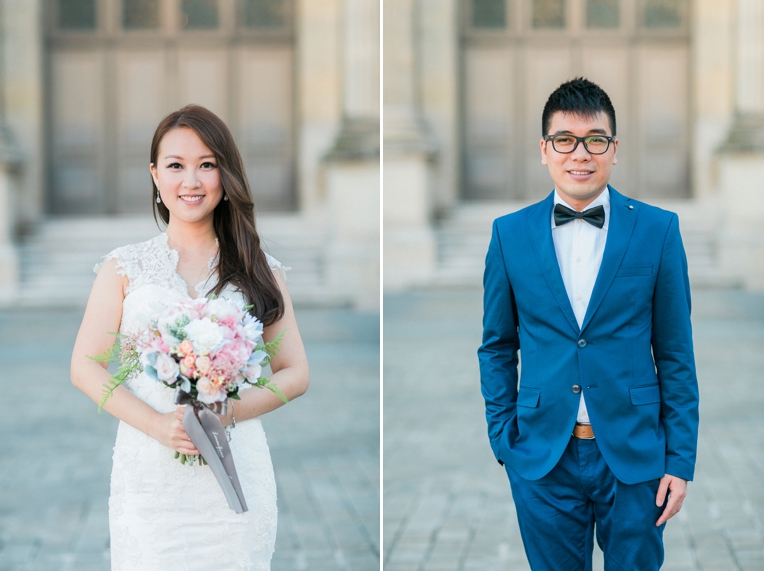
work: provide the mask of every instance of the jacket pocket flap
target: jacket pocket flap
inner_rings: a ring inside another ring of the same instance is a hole
[[[520,387],[518,394],[517,401],[517,405],[521,406],[534,408],[538,406],[539,399],[540,393],[539,389],[536,389]]]
[[[636,387],[630,387],[630,397],[633,405],[643,405],[660,403],[661,399],[661,395],[659,385],[655,385]]]
[[[640,265],[638,266],[621,266],[617,272],[616,277],[648,276],[652,274],[653,265]]]

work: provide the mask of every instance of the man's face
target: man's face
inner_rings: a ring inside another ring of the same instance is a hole
[[[574,151],[566,154],[555,151],[551,142],[541,139],[540,146],[543,164],[548,166],[550,175],[561,198],[573,207],[580,211],[597,197],[606,187],[610,178],[612,166],[617,163],[616,155],[618,140],[614,138],[605,154],[592,154],[586,150],[583,141],[579,143]],[[601,112],[589,118],[580,115],[558,111],[553,114],[548,135],[571,135],[582,137],[593,135],[611,135],[609,121],[605,113]]]

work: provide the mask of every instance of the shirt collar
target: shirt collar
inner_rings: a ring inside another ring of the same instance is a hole
[[[609,225],[610,205],[610,198],[609,187],[606,187],[604,191],[600,193],[601,194],[584,209],[587,210],[602,205],[605,213],[605,221],[602,229],[606,231]],[[555,188],[554,197],[554,205],[561,204],[574,210],[576,210],[562,199]],[[556,225],[554,221],[554,212],[552,212],[551,221],[551,225],[552,229],[556,228]]]

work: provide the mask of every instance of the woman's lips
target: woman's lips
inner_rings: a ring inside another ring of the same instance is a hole
[[[179,198],[183,201],[188,204],[196,204],[200,202],[203,198],[203,195],[179,195]]]

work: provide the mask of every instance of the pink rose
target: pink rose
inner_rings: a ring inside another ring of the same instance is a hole
[[[187,355],[193,351],[193,346],[191,342],[187,339],[181,342],[179,347],[179,351],[181,355]],[[189,366],[194,365],[192,361]]]
[[[155,368],[158,379],[165,382],[173,382],[177,378],[178,372],[178,366],[174,359],[167,355],[159,352],[156,359]]]
[[[196,359],[194,354],[192,353],[187,353],[183,360],[183,363],[188,367],[193,367]]]
[[[188,378],[194,377],[196,373],[196,369],[192,366],[186,366],[185,359],[180,362],[179,369],[181,374],[182,374]]]
[[[209,369],[211,364],[211,359],[207,356],[201,356],[196,359],[195,364],[200,373],[206,374]]]

